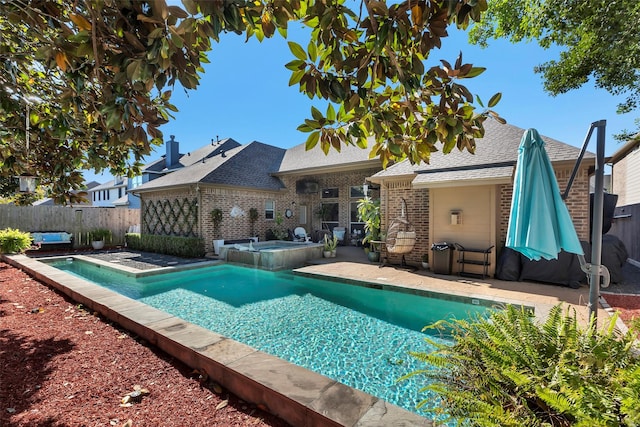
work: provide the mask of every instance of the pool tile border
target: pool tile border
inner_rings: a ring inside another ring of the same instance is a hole
[[[329,378],[192,324],[169,314],[64,272],[36,259],[21,255],[8,256],[2,255],[4,261],[25,271],[29,274],[116,323],[191,367],[205,372],[223,386],[244,400],[263,406],[270,412],[295,426],[341,426],[380,427],[393,425],[412,426],[434,426],[432,421],[356,389],[347,386]],[[176,271],[175,267],[164,267],[161,272]],[[185,266],[195,268],[203,266],[199,263]]]

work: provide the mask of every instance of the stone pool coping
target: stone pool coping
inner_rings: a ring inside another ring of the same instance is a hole
[[[365,427],[398,425],[407,426],[435,426],[432,421],[371,395],[309,370],[283,360],[188,322],[162,311],[94,284],[24,255],[3,256],[2,260],[23,270],[44,283],[57,289],[71,298],[139,336],[189,366],[205,372],[224,387],[244,400],[263,406],[271,413],[296,426],[324,426],[328,425]],[[137,275],[146,275],[177,270],[174,266],[143,271],[92,259],[91,262]],[[203,267],[203,263],[181,265],[179,269]],[[83,256],[73,255],[79,259]]]

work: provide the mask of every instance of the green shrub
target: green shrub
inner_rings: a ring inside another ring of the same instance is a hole
[[[616,315],[600,330],[593,326],[582,329],[578,326],[575,311],[564,313],[561,306],[553,307],[545,323],[537,324],[526,309],[509,306],[484,319],[441,321],[429,327],[439,329],[444,327],[451,330],[455,341],[453,345],[439,344],[426,339],[438,349],[432,353],[411,352],[413,356],[426,363],[428,367],[405,376],[424,375],[429,383],[420,391],[435,391],[439,396],[438,401],[421,401],[420,406],[441,417],[471,426],[637,426],[640,422],[640,357],[633,345],[637,332],[632,329],[623,335],[615,327]]]
[[[134,248],[128,245],[133,249],[151,252],[190,258],[197,258],[205,256],[205,246],[203,238],[189,237],[167,236],[142,234],[139,238],[139,247]],[[128,235],[135,235],[135,233],[128,233]],[[133,237],[132,241],[136,240]]]
[[[125,241],[127,248],[134,250],[142,250],[141,235],[140,233],[126,233],[125,236]]]
[[[22,232],[17,229],[7,228],[0,231],[0,253],[6,254],[17,253],[21,253],[30,247],[31,247],[32,241],[30,233],[26,232]]]

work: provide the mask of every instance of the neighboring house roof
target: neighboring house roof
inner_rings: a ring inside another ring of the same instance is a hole
[[[115,200],[112,204],[115,206],[125,206],[129,205],[129,200],[128,195],[125,194],[125,195]]]
[[[75,190],[71,192],[75,194],[82,193],[86,193],[93,188],[101,185],[95,181],[91,181],[85,184],[85,189]],[[46,206],[55,205],[55,204],[52,198],[43,198],[33,203],[33,206]],[[73,206],[90,206],[91,202],[90,198],[86,203],[77,203]]]
[[[201,161],[215,156],[219,154],[233,149],[240,146],[240,143],[230,138],[227,138],[216,142],[215,141],[186,154],[181,154],[177,163],[172,166],[171,170],[181,169]],[[142,173],[163,173],[168,172],[166,162],[166,155],[164,155],[159,159],[147,164],[143,168]]]
[[[640,147],[640,134],[637,134],[634,138],[628,141],[619,149],[608,159],[608,163],[615,164],[622,160],[631,152],[639,147]]]
[[[479,184],[503,182],[509,182],[513,174],[518,155],[518,148],[525,130],[509,124],[502,124],[490,119],[485,122],[485,137],[476,140],[476,150],[475,154],[455,149],[445,155],[440,151],[432,153],[429,164],[422,163],[413,165],[407,160],[401,162],[391,166],[374,175],[371,180],[376,183],[389,178],[413,177],[413,185],[419,187],[427,187],[451,185],[456,182]],[[576,162],[581,149],[544,136],[546,152],[552,162]],[[593,153],[586,153],[584,158],[594,158]]]
[[[109,181],[94,187],[88,190],[88,191],[92,192],[110,189],[119,188],[119,187],[126,188],[127,184],[128,178],[116,178],[118,179],[113,179]]]
[[[277,174],[301,173],[328,172],[334,170],[351,170],[355,168],[360,168],[382,167],[379,158],[369,159],[370,149],[363,149],[354,145],[342,145],[340,152],[333,148],[325,155],[318,143],[312,150],[307,151],[304,142],[287,150]]]
[[[285,153],[284,149],[264,144],[260,142],[255,141],[249,144],[240,146],[215,156],[175,171],[169,174],[143,184],[135,189],[133,193],[158,190],[160,188],[183,186],[193,184],[212,184],[229,186],[245,187],[268,190],[279,190],[285,187],[281,181],[272,174],[277,170]]]

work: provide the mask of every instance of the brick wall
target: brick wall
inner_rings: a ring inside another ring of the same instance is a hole
[[[339,225],[347,227],[350,223],[350,202],[357,200],[350,197],[350,187],[362,185],[366,177],[373,175],[379,169],[368,169],[357,171],[347,171],[323,174],[299,176],[283,176],[282,180],[286,188],[279,191],[263,191],[238,188],[225,188],[200,184],[198,192],[195,187],[188,189],[142,193],[143,203],[188,198],[198,199],[198,210],[200,218],[198,226],[198,236],[205,238],[206,251],[211,251],[213,238],[231,240],[257,236],[263,241],[268,230],[277,226],[275,220],[265,218],[265,201],[270,200],[275,202],[275,212],[283,217],[282,228],[292,230],[301,225],[310,233],[321,228],[321,223],[314,213],[322,201],[339,202]],[[296,194],[296,181],[300,179],[316,180],[319,184],[319,188],[339,188],[339,197],[335,199],[321,199],[321,193],[311,194]],[[211,219],[210,213],[214,208],[222,209],[223,218],[220,228],[220,233],[216,234]],[[259,215],[252,233],[248,217],[250,208],[257,208]],[[300,206],[307,206],[307,223],[301,224],[299,214]],[[231,212],[234,207],[244,212],[244,216],[232,217]],[[285,209],[291,209],[294,214],[291,218],[285,218]]]
[[[408,220],[415,229],[416,233],[416,243],[413,249],[410,253],[405,254],[405,260],[410,264],[420,264],[422,254],[429,253],[429,193],[427,189],[411,190],[411,180],[404,181],[386,181],[382,189],[381,204],[382,223],[381,228],[384,234],[388,231],[389,227],[395,219],[401,216],[401,210],[403,198],[406,203],[407,210],[406,215]],[[397,264],[401,262],[402,254],[387,254],[390,263]]]

